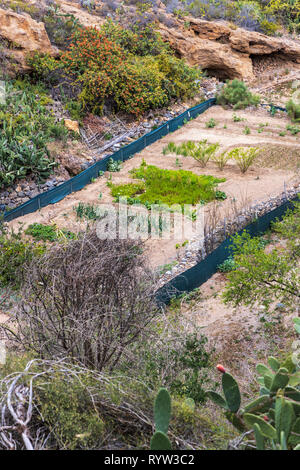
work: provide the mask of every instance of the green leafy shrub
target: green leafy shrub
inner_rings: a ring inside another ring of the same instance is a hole
[[[48,241],[52,242],[56,241],[60,239],[73,239],[77,236],[73,233],[64,229],[59,229],[54,225],[47,225],[36,223],[29,225],[27,229],[25,230],[25,234],[30,235],[38,241]]]
[[[184,142],[177,146],[172,142],[167,145],[163,150],[163,154],[172,153],[176,153],[177,155],[190,156],[200,163],[201,167],[205,167],[210,159],[215,159],[216,152],[219,147],[218,143],[213,144],[209,144],[205,138],[204,140],[197,142],[190,141]]]
[[[228,155],[230,159],[234,159],[236,162],[240,170],[243,174],[246,173],[249,168],[257,157],[259,152],[259,148],[236,148],[228,152]]]
[[[121,170],[122,166],[122,161],[116,161],[112,159],[114,158],[110,158],[108,161],[107,166],[107,171],[112,172],[119,172]]]
[[[215,196],[216,200],[223,200],[227,199],[227,196],[225,192],[218,190],[215,192]]]
[[[231,157],[229,153],[226,151],[223,152],[214,154],[212,157],[212,161],[218,166],[219,170],[223,171],[224,168]]]
[[[214,118],[212,118],[207,122],[205,123],[207,124],[205,124],[207,128],[214,128],[217,124],[217,123]]]
[[[252,94],[244,82],[235,79],[231,81],[227,81],[226,85],[222,89],[217,98],[217,103],[224,106],[228,105],[232,105],[234,109],[240,109],[245,108],[249,106],[256,106],[259,104],[260,100],[259,96]]]
[[[48,54],[43,54],[35,52],[27,56],[27,64],[32,70],[31,75],[37,80],[41,79],[42,80],[48,82],[52,84],[56,84],[58,80],[58,72],[61,68],[61,63],[57,59],[53,57]]]
[[[210,159],[213,159],[219,146],[218,142],[214,144],[210,144],[205,140],[203,140],[193,149],[190,152],[190,156],[196,160],[201,166],[201,167],[205,167]]]
[[[242,118],[237,115],[234,113],[233,116],[233,120],[234,122],[238,122],[245,121],[245,118]]]
[[[293,122],[299,122],[300,120],[300,105],[293,102],[293,100],[289,100],[286,105],[286,108],[289,116]]]
[[[42,244],[37,244],[24,239],[22,236],[22,231],[16,232],[10,232],[2,228],[0,235],[0,286],[5,287],[10,287],[14,289],[18,289],[23,281],[25,269],[34,258],[38,258],[45,253],[45,246]]]
[[[78,19],[71,14],[65,14],[60,12],[58,6],[55,6],[55,8],[48,8],[45,14],[42,19],[43,22],[51,43],[61,49],[65,49],[69,44],[69,39],[71,35],[75,32],[80,23]]]
[[[281,222],[272,223],[272,228],[284,241],[284,250],[274,248],[267,252],[264,250],[266,243],[259,237],[252,237],[245,231],[240,235],[234,236],[233,253],[234,260],[239,269],[235,269],[228,274],[229,282],[224,291],[224,298],[226,302],[232,302],[235,306],[244,303],[252,305],[256,302],[268,301],[269,302],[275,299],[290,305],[294,298],[298,302],[299,294],[299,267],[298,267],[300,252],[299,247],[299,237],[300,225],[299,221],[300,205],[298,201],[294,206],[293,210],[288,211]]]
[[[204,403],[206,399],[204,388],[205,383],[209,382],[209,377],[208,370],[210,365],[211,355],[205,348],[208,339],[203,335],[199,337],[197,334],[190,334],[186,338],[182,352],[179,353],[175,351],[173,353],[173,359],[179,370],[183,371],[174,381],[169,384],[170,390],[175,396],[183,397],[187,397],[194,400],[195,403]]]
[[[164,106],[173,98],[188,98],[194,96],[199,90],[201,73],[197,68],[189,67],[181,60],[175,57],[167,47],[163,47],[160,42],[157,51],[145,43],[143,33],[136,36],[136,33],[126,31],[110,22],[99,30],[92,28],[78,28],[72,37],[69,49],[62,55],[62,63],[65,69],[82,88],[79,99],[82,104],[97,113],[101,113],[104,103],[108,101],[113,102],[116,109],[138,115],[148,109]],[[131,47],[131,39],[137,37],[141,48]]]
[[[79,202],[77,206],[74,207],[75,212],[78,219],[97,220],[99,220],[100,217],[97,211],[97,207],[92,204]]]
[[[108,39],[116,43],[125,50],[134,55],[143,56],[150,56],[148,55],[156,56],[165,52],[170,52],[170,46],[164,41],[163,41],[161,36],[153,27],[151,23],[145,25],[141,28],[138,23],[130,25],[130,28],[125,28],[108,18],[103,24],[100,31],[103,32]]]
[[[225,273],[231,272],[233,270],[237,268],[237,266],[233,257],[232,256],[228,258],[225,261],[217,267],[218,271]]]
[[[294,125],[288,124],[286,127],[287,130],[291,132],[292,135],[296,135],[300,132],[300,128],[299,127]]]

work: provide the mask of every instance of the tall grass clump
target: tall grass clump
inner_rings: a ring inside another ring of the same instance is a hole
[[[223,151],[225,152],[218,153],[214,155],[212,159],[214,163],[218,166],[219,170],[223,172],[224,168],[231,157],[231,156],[227,151]]]

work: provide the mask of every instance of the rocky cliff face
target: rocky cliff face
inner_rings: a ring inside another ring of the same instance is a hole
[[[193,18],[186,18],[190,25],[189,30],[184,29],[182,26],[178,28],[167,28],[161,24],[160,29],[161,33],[165,40],[169,42],[178,55],[184,58],[192,65],[198,65],[207,70],[211,73],[221,78],[229,78],[254,79],[253,62],[256,58],[278,55],[278,57],[294,64],[300,64],[300,44],[290,40],[270,37],[256,32],[250,32],[240,28],[233,29],[225,23],[214,22],[210,22]]]
[[[38,51],[42,53],[47,53],[54,54],[58,52],[52,47],[44,26],[44,24],[36,21],[26,14],[18,14],[9,10],[0,9],[0,37],[3,43],[1,53],[2,51],[2,60],[4,63],[4,59],[11,59],[16,62],[20,69],[26,69],[26,61],[25,63],[26,54],[31,52]]]
[[[223,22],[211,22],[198,19],[185,17],[185,21],[181,20],[175,20],[173,15],[169,15],[172,19],[172,27],[168,27],[161,23],[156,23],[164,39],[172,46],[178,56],[186,59],[189,64],[197,65],[206,70],[211,74],[221,79],[230,78],[235,78],[251,80],[254,78],[254,65],[255,61],[265,57],[277,58],[284,61],[287,65],[292,64],[293,68],[300,68],[300,43],[288,39],[271,37],[255,32],[250,32]],[[26,14],[18,14],[10,10],[0,9],[0,39],[7,41],[9,45],[4,51],[4,56],[14,58],[22,69],[26,68],[25,61],[26,54],[36,50],[53,54],[57,52],[51,45],[43,23],[36,21]],[[104,19],[101,15],[101,3],[96,15],[81,8],[78,3],[59,0],[61,12],[65,14],[71,14],[85,26],[97,26],[103,23]],[[160,3],[160,10],[165,12],[164,5]],[[33,0],[29,3],[36,5],[37,1]],[[188,28],[184,27],[188,24]]]

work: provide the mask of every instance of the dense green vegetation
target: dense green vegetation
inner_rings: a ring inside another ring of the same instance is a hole
[[[36,78],[47,79],[57,85],[64,82],[65,77],[71,78],[70,88],[77,89],[77,96],[73,96],[81,105],[83,109],[98,114],[102,113],[104,104],[110,106],[117,111],[124,111],[130,114],[139,115],[149,109],[157,108],[165,106],[173,99],[193,97],[199,90],[202,73],[198,68],[187,66],[183,60],[176,58],[167,45],[153,29],[151,25],[140,30],[137,28],[125,29],[109,20],[100,29],[77,27],[70,40],[70,44],[59,60],[37,54],[28,59]]]
[[[64,229],[60,229],[55,225],[48,225],[35,223],[30,225],[29,225],[25,232],[26,235],[31,235],[35,240],[40,241],[48,241],[53,242],[59,240],[68,239],[72,239],[76,238],[75,234],[71,232]]]
[[[236,235],[234,239],[233,255],[236,268],[231,271],[228,276],[229,282],[225,292],[225,300],[238,305],[242,303],[253,304],[257,301],[262,301],[266,304],[271,302],[275,298],[288,304],[299,302],[300,283],[299,285],[299,263],[300,249],[299,245],[300,223],[300,203],[297,202],[293,211],[291,209],[285,216],[283,222],[277,222],[273,224],[272,229],[279,239],[285,240],[285,249],[275,243],[272,250],[265,251],[265,246],[261,241],[260,237],[251,237],[246,231],[241,235]]]
[[[109,183],[111,190],[112,196],[118,199],[121,197],[127,197],[132,199],[137,202],[147,205],[156,204],[165,204],[169,205],[177,204],[181,205],[188,204],[194,205],[200,202],[207,202],[216,199],[216,189],[217,185],[226,179],[219,179],[209,175],[197,175],[189,171],[179,170],[171,170],[161,169],[152,165],[148,165],[144,161],[139,168],[131,170],[132,177],[143,181],[142,183],[132,184],[133,183],[117,185]]]
[[[47,143],[56,139],[67,139],[68,132],[62,122],[57,122],[49,108],[51,101],[44,88],[40,86],[33,86],[27,81],[18,81],[7,84],[7,95],[6,104],[0,105],[0,187],[12,184],[18,179],[23,178],[28,175],[32,175],[41,180],[45,179],[49,176],[56,164],[51,157],[47,149]]]
[[[7,228],[0,225],[0,288],[4,288],[8,287],[14,289],[19,289],[24,279],[24,273],[26,268],[34,258],[39,258],[44,253],[46,248],[43,244],[37,244],[29,240],[25,240],[21,230],[18,232],[12,232],[7,230]]]

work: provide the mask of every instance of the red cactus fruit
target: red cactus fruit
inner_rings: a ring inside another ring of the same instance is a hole
[[[222,372],[220,373],[225,373],[226,372],[224,367],[220,364],[219,363],[216,367],[218,371]]]

